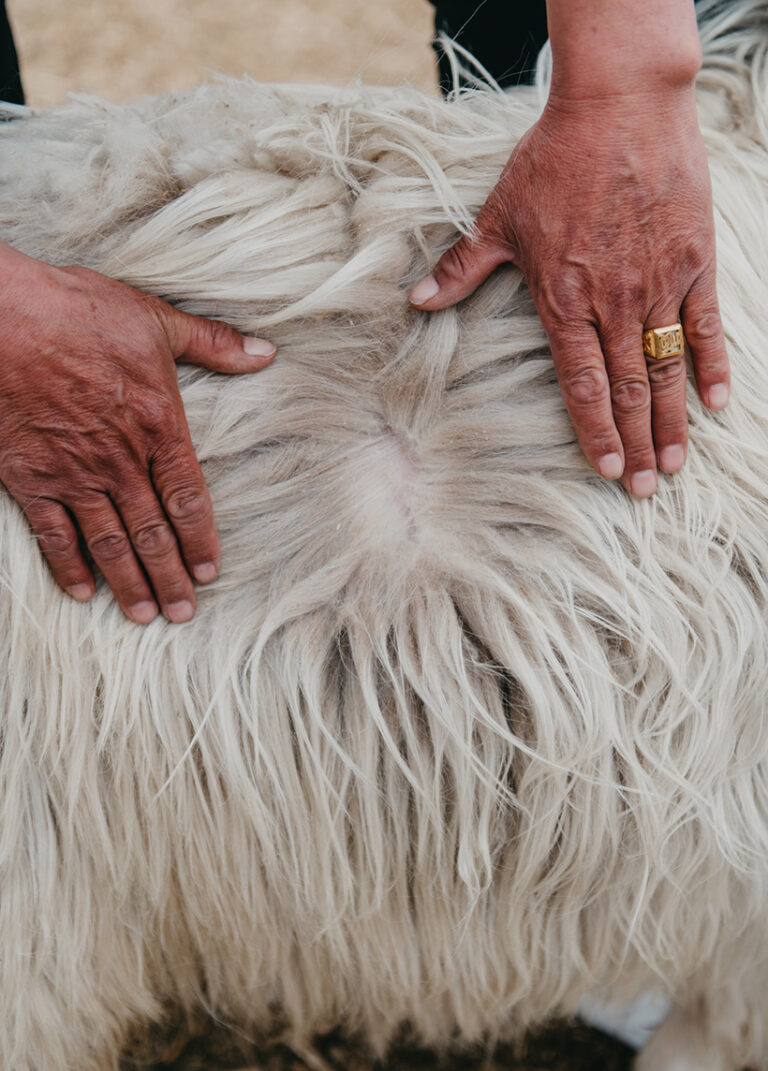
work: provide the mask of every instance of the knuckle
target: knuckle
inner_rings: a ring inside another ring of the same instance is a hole
[[[700,222],[699,232],[696,239],[684,243],[678,251],[680,269],[683,277],[687,277],[693,282],[707,274],[715,275],[715,263],[714,234],[708,214]]]
[[[60,526],[38,526],[35,531],[38,544],[42,552],[48,557],[59,558],[68,557],[74,554],[77,548],[76,540],[71,532]]]
[[[132,606],[151,597],[151,593],[146,583],[141,579],[130,579],[118,585],[114,584],[111,586],[123,605]]]
[[[561,382],[563,393],[567,402],[580,407],[596,405],[603,401],[606,395],[606,384],[604,372],[593,366],[582,367],[582,368],[565,371],[561,375]]]
[[[441,273],[451,279],[463,278],[471,262],[471,247],[467,239],[462,239],[443,254],[439,265]]]
[[[118,561],[126,555],[129,549],[129,544],[126,534],[114,531],[110,531],[91,538],[88,542],[88,548],[95,559],[107,563]]]
[[[206,519],[210,512],[210,508],[207,496],[203,489],[198,486],[188,486],[174,489],[169,493],[164,505],[170,518],[174,521],[193,522]]]
[[[587,318],[591,308],[582,277],[572,269],[561,271],[556,277],[543,276],[533,282],[538,295],[537,303],[545,313],[547,332],[563,345],[573,338],[575,324],[582,324]]]
[[[116,479],[118,487],[122,479],[122,475],[130,467],[130,459],[126,440],[110,439],[100,445],[96,467],[103,474],[110,479]]]
[[[115,597],[123,608],[128,609],[140,602],[146,602],[154,598],[151,588],[146,584],[144,579],[126,578],[122,577],[117,581],[113,576],[109,581],[109,585]]]
[[[39,476],[39,471],[29,458],[17,453],[12,453],[2,457],[2,477],[3,481],[9,489],[18,489],[22,491],[30,491]]]
[[[132,544],[141,557],[164,557],[175,547],[175,540],[168,525],[162,522],[155,521],[138,526],[131,534]]]
[[[647,377],[627,376],[613,381],[611,387],[611,395],[614,411],[621,416],[633,416],[647,409],[650,403],[650,384]]]
[[[161,586],[157,586],[158,588],[157,593],[161,603],[165,606],[182,601],[194,601],[194,590],[191,582],[186,574],[183,574],[178,576],[166,578]]]
[[[685,374],[683,359],[674,357],[658,363],[648,363],[648,374],[652,389],[656,394],[670,392],[678,389]]]
[[[620,451],[620,442],[617,442],[616,434],[610,435],[601,430],[591,434],[583,440],[584,449],[593,456],[599,458],[611,453]]]
[[[139,418],[143,429],[151,434],[167,434],[176,424],[174,411],[166,398],[148,392],[141,400],[141,406],[139,412]]]
[[[226,324],[218,320],[197,319],[197,330],[202,337],[202,341],[206,344],[206,348],[211,349],[215,354],[231,350],[233,342],[232,335],[232,329]]]
[[[698,314],[686,324],[686,336],[689,342],[699,346],[712,346],[720,343],[722,336],[722,327],[719,313],[712,309]]]

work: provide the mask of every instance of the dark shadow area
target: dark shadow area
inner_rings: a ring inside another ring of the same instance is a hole
[[[311,1050],[297,1051],[278,1039],[255,1046],[247,1044],[229,1032],[211,1023],[200,1024],[188,1031],[174,1035],[172,1031],[140,1040],[122,1062],[121,1071],[599,1071],[630,1071],[632,1052],[627,1046],[583,1024],[577,1022],[554,1025],[516,1045],[501,1045],[491,1054],[484,1050],[472,1050],[443,1057],[430,1050],[396,1047],[386,1062],[377,1062],[359,1045],[335,1033],[317,1039]]]

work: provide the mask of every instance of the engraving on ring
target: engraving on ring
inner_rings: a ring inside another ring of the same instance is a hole
[[[660,359],[678,354],[683,352],[684,344],[682,328],[680,324],[675,324],[667,327],[646,331],[643,335],[643,348],[646,355],[656,359]]]

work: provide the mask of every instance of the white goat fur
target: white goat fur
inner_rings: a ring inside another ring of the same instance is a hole
[[[691,450],[686,468],[642,503],[595,476],[580,453],[561,401],[544,334],[518,272],[502,270],[459,308],[431,316],[409,309],[405,294],[483,202],[514,142],[537,117],[542,91],[474,93],[447,104],[406,88],[330,90],[228,82],[119,107],[86,99],[2,125],[0,237],[47,261],[84,264],[279,343],[279,360],[264,373],[240,379],[180,368],[185,409],[212,494],[223,545],[223,570],[187,626],[129,624],[103,586],[90,606],[76,605],[57,589],[14,502],[0,498],[0,730],[0,1066],[15,1071],[109,1071],[131,1026],[199,1005],[251,1032],[283,1019],[297,1038],[343,1023],[382,1050],[404,1021],[428,1044],[517,1034],[602,989],[620,1003],[651,987],[668,993],[723,1059],[768,1067],[768,730],[762,723],[768,696],[768,328],[768,11],[765,0],[745,0],[707,24],[699,100],[715,190],[722,309],[733,363],[733,402],[723,414],[706,413],[690,386]]]

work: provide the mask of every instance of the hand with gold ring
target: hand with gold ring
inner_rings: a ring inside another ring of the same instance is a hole
[[[518,144],[477,219],[476,237],[460,239],[411,293],[411,302],[427,311],[448,307],[470,294],[501,263],[512,262],[522,269],[548,335],[562,392],[582,448],[594,468],[608,479],[621,478],[626,488],[642,498],[655,492],[658,470],[672,474],[684,465],[688,439],[684,332],[700,397],[710,409],[723,409],[729,397],[729,370],[716,294],[714,225],[708,165],[695,111],[694,81],[701,59],[693,5],[687,0],[548,0],[548,16],[553,55],[553,82],[543,116]],[[657,353],[643,335],[677,326],[679,344]]]

